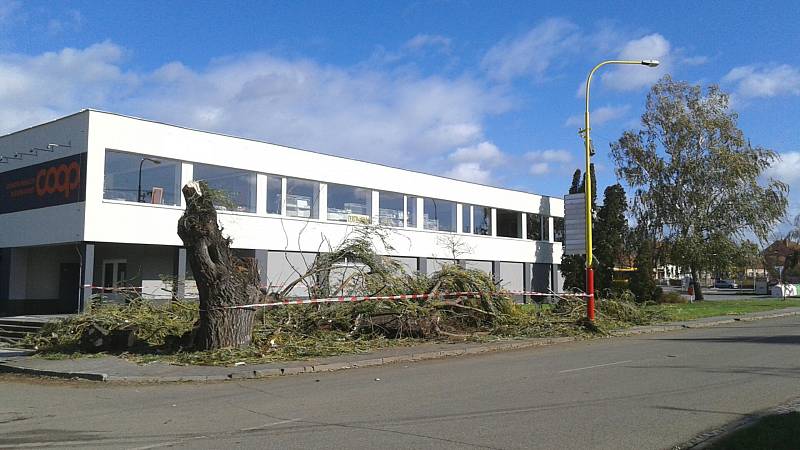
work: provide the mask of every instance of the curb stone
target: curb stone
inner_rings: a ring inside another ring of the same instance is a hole
[[[385,357],[310,365],[302,365],[277,368],[251,369],[215,375],[170,375],[158,376],[136,375],[114,375],[98,372],[61,371],[23,367],[0,359],[0,373],[13,373],[67,379],[80,379],[92,381],[141,383],[164,382],[203,382],[254,379],[311,373],[327,372],[358,368],[379,366],[389,364],[420,361],[529,348],[546,346],[582,340],[581,336],[568,336],[564,337],[541,338],[495,343],[459,348],[407,354]],[[674,324],[660,324],[613,331],[608,334],[612,337],[621,337],[672,331],[684,329],[705,328],[742,321],[746,322],[758,320],[800,315],[800,308],[794,311],[748,316],[742,316],[702,322],[682,322]]]

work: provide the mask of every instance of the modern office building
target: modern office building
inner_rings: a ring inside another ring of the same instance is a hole
[[[558,268],[562,252],[563,200],[530,193],[487,186],[427,174],[93,110],[85,111],[0,137],[0,312],[4,315],[73,312],[84,309],[93,294],[115,295],[114,288],[126,287],[152,298],[191,295],[191,277],[182,243],[175,231],[184,207],[180,187],[195,178],[227,193],[229,199],[219,204],[219,219],[239,255],[257,259],[263,284],[270,290],[295,277],[317,253],[339,242],[356,227],[381,224],[387,231],[392,250],[385,250],[409,271],[431,272],[455,258],[461,264],[491,273],[509,289],[557,290],[562,285]],[[453,256],[453,243],[460,250]]]

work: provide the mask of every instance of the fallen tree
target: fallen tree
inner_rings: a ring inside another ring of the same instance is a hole
[[[199,320],[194,331],[194,347],[199,350],[212,350],[228,347],[244,347],[251,343],[255,310],[231,307],[259,302],[259,280],[258,270],[254,264],[233,255],[230,248],[231,240],[223,235],[217,220],[217,215],[213,203],[214,195],[205,182],[192,181],[182,188],[187,207],[178,224],[178,234],[187,250],[188,259],[199,291]]]

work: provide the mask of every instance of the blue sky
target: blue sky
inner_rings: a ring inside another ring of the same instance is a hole
[[[481,182],[558,196],[566,191],[572,171],[583,163],[578,132],[583,104],[580,88],[590,67],[605,58],[658,58],[664,63],[657,70],[640,67],[604,69],[593,85],[592,100],[600,188],[615,182],[612,164],[606,156],[609,142],[638,123],[648,87],[664,73],[695,83],[717,83],[730,93],[742,127],[754,143],[780,151],[784,160],[769,173],[800,189],[800,135],[794,127],[800,116],[800,34],[800,5],[796,2],[530,2],[433,1],[429,2],[241,2],[177,1],[147,2],[93,1],[53,2],[0,0],[0,131],[6,132],[90,107]],[[800,195],[792,191],[792,212],[800,212]]]

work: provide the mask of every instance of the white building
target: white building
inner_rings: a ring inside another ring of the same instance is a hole
[[[562,251],[563,203],[561,199],[487,186],[380,165],[86,109],[78,113],[1,137],[0,141],[0,315],[72,312],[85,308],[88,299],[103,288],[131,287],[150,297],[169,295],[167,279],[185,280],[187,273],[186,253],[175,229],[184,207],[179,187],[193,179],[201,179],[229,194],[232,203],[220,208],[219,218],[239,254],[257,259],[264,285],[282,285],[321,250],[323,238],[334,245],[361,223],[381,224],[390,229],[391,255],[409,269],[430,272],[454,257],[447,244],[456,238],[465,254],[456,255],[461,264],[490,272],[509,289],[557,290],[562,285],[558,269]],[[185,294],[183,288],[176,288],[178,297]]]

